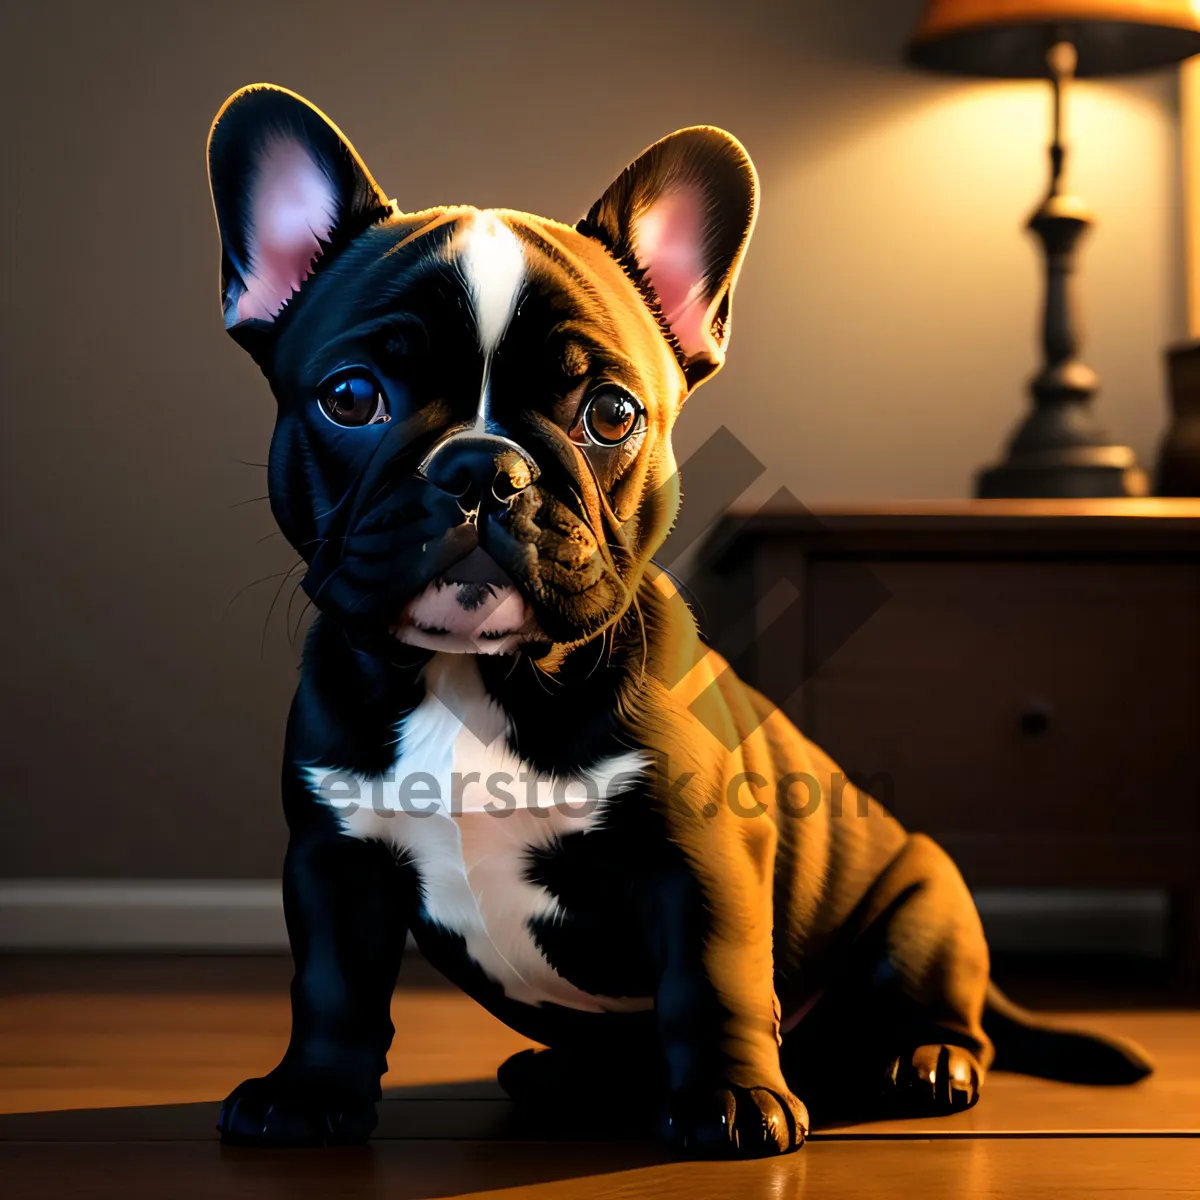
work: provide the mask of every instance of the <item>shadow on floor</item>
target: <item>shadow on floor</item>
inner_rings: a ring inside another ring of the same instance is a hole
[[[6,1194],[46,1198],[60,1194],[124,1197],[285,1197],[386,1196],[391,1200],[411,1200],[564,1181],[651,1166],[670,1161],[644,1129],[629,1121],[560,1109],[530,1112],[500,1096],[484,1098],[492,1080],[388,1089],[380,1106],[380,1124],[366,1147],[319,1150],[261,1151],[220,1147],[215,1127],[219,1106],[217,1102],[0,1115],[0,1173],[6,1180]]]
[[[518,1105],[504,1097],[492,1079],[386,1089],[378,1109],[380,1118],[372,1141],[623,1142],[653,1144],[653,1127],[647,1115],[595,1109],[572,1103],[533,1108]],[[216,1141],[217,1101],[187,1104],[64,1110],[0,1115],[0,1143],[106,1141],[111,1142]]]

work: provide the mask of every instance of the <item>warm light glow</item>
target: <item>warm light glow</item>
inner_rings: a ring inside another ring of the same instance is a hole
[[[919,178],[913,180],[930,203],[972,207],[975,218],[963,221],[963,230],[978,230],[973,221],[1007,213],[1008,228],[1016,231],[1040,198],[1049,172],[1045,154],[1050,141],[1052,113],[1050,86],[1040,81],[978,81],[943,90],[926,106],[899,111],[891,117],[862,127],[831,150],[838,155],[871,156],[878,165],[879,182],[909,178],[906,166],[918,158],[925,164]],[[1098,213],[1098,224],[1103,227],[1105,209],[1143,205],[1143,182],[1130,165],[1145,161],[1148,145],[1161,140],[1158,105],[1151,97],[1116,84],[1090,81],[1073,85],[1069,98],[1067,190],[1078,191]]]
[[[1047,81],[954,80],[914,74],[915,87],[841,122],[836,139],[806,140],[812,114],[795,112],[796,147],[773,165],[737,314],[735,369],[744,387],[773,387],[766,365],[784,344],[803,367],[793,401],[739,412],[739,435],[771,456],[771,469],[797,472],[810,499],[829,501],[907,495],[903,465],[881,448],[867,477],[848,485],[836,459],[805,448],[911,445],[920,430],[926,494],[957,495],[966,484],[961,466],[938,477],[938,461],[989,462],[1015,422],[1039,358],[1039,324],[1044,270],[1037,242],[1023,227],[1048,186],[1053,94]],[[1153,460],[1163,412],[1161,350],[1184,331],[1176,127],[1168,111],[1167,80],[1150,77],[1123,81],[1082,81],[1069,92],[1067,188],[1088,203],[1097,225],[1081,244],[1078,292],[1084,359],[1103,380],[1096,413],[1113,435],[1133,445],[1142,462]],[[882,393],[888,397],[864,418],[849,398]],[[780,435],[780,426],[794,422],[804,433],[788,444]]]
[[[1200,338],[1200,56],[1182,64],[1180,76],[1180,144],[1184,199],[1184,227],[1187,270],[1187,321],[1189,338]]]
[[[951,30],[1030,22],[1049,23],[1057,21],[1123,21],[1191,28],[1196,25],[1200,8],[1199,0],[933,0],[921,28],[921,36],[938,36]]]

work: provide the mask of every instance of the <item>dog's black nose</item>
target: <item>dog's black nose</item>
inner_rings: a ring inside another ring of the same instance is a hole
[[[459,498],[477,498],[486,501],[489,496],[500,502],[507,502],[537,479],[540,472],[531,456],[510,439],[490,434],[459,433],[438,444],[422,464],[420,470],[425,479],[444,492]]]

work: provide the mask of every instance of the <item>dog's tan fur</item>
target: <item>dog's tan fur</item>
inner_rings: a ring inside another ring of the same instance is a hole
[[[738,679],[721,656],[701,643],[691,614],[669,578],[651,568],[640,594],[648,625],[655,630],[632,722],[665,764],[662,797],[671,832],[701,884],[712,923],[703,956],[707,972],[729,1013],[722,1047],[733,1065],[730,1082],[749,1087],[784,1088],[779,1055],[780,1027],[814,1001],[838,953],[885,921],[881,942],[903,992],[979,1062],[980,1080],[993,1052],[981,1025],[989,976],[988,952],[975,906],[954,863],[930,838],[908,833],[882,805],[850,788],[835,799],[838,766],[767,699]],[[804,773],[821,783],[819,803],[800,785],[795,801],[779,804],[777,783],[792,773]],[[686,787],[670,790],[670,782],[694,772]]]

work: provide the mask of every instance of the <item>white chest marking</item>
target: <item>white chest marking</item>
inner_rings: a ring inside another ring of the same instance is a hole
[[[507,715],[485,692],[473,655],[437,653],[426,668],[426,696],[400,727],[398,751],[393,769],[379,777],[348,775],[320,767],[308,768],[309,786],[338,812],[344,831],[354,837],[385,840],[410,857],[421,881],[425,919],[464,938],[468,954],[514,999],[534,1004],[546,1001],[591,1012],[648,1008],[651,1001],[598,997],[581,991],[556,973],[533,940],[529,922],[535,918],[553,918],[559,910],[553,895],[525,878],[531,851],[569,833],[588,831],[598,823],[606,801],[642,779],[648,764],[644,754],[633,751],[602,760],[585,773],[560,778],[539,774],[507,747]]]

